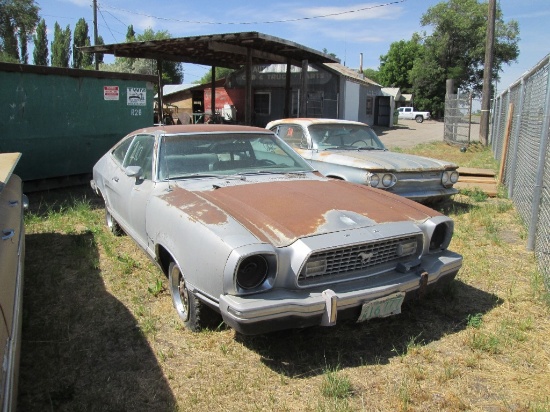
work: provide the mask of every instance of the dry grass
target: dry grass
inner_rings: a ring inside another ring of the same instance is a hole
[[[103,209],[87,188],[42,193],[43,201],[31,194],[32,210],[27,219],[27,241],[24,324],[19,403],[21,411],[125,411],[214,411],[444,411],[550,411],[550,313],[548,299],[531,253],[525,250],[524,230],[509,200],[500,198],[479,202],[461,195],[441,207],[456,220],[456,233],[450,248],[464,255],[464,266],[455,282],[446,290],[405,306],[402,315],[363,324],[346,323],[334,327],[287,331],[264,336],[242,337],[229,328],[195,334],[184,330],[173,310],[165,279],[128,237],[113,237],[103,225]],[[484,151],[463,153],[447,145],[430,145],[415,152],[456,161],[454,155],[466,161],[458,164],[471,166],[480,157],[491,158]]]

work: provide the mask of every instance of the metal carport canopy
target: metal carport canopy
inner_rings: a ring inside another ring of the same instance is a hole
[[[264,64],[281,63],[287,63],[287,74],[290,74],[290,65],[301,66],[303,70],[307,71],[307,63],[331,63],[340,61],[331,56],[287,40],[257,32],[241,32],[236,33],[204,35],[169,39],[90,46],[79,48],[84,52],[110,54],[120,57],[155,59],[159,61],[165,60],[206,65],[212,66],[213,71],[212,82],[215,82],[214,67],[221,67],[238,69],[244,66],[246,70],[246,105],[245,122],[250,125],[251,102],[251,91],[250,82],[251,66]],[[289,94],[291,76],[287,75],[287,90]],[[302,87],[307,89],[306,76],[303,76]],[[216,100],[213,95],[212,102]],[[158,90],[162,90],[161,84]]]

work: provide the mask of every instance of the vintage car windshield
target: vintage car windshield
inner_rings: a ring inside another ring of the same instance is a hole
[[[285,143],[273,134],[247,133],[205,133],[199,134],[166,135],[161,140],[158,160],[159,170],[159,180],[213,176],[224,176],[238,174],[277,173],[288,173],[312,171],[312,167],[306,162]]]
[[[309,132],[313,143],[313,147],[320,150],[338,149],[353,150],[387,150],[374,131],[368,125],[350,124],[314,124],[309,126]]]

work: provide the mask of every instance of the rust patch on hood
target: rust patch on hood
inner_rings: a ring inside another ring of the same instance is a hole
[[[164,200],[173,206],[178,208],[185,212],[190,218],[208,225],[220,225],[228,222],[228,215],[222,210],[196,193],[185,190],[178,187],[175,187],[172,191],[162,196]]]
[[[177,200],[179,207],[188,212],[202,212],[200,221],[205,221],[203,216],[209,216],[208,223],[220,223],[225,212],[238,221],[259,239],[280,247],[288,245],[301,237],[376,224],[403,221],[423,221],[432,216],[441,215],[436,211],[404,198],[360,185],[334,180],[324,181],[316,180],[304,181],[275,181],[219,188],[215,190],[182,194],[183,190],[177,190]],[[183,205],[187,200],[191,200],[192,206]]]

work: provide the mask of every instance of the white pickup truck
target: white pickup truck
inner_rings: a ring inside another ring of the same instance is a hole
[[[425,112],[415,111],[413,107],[400,107],[398,110],[398,119],[401,119],[416,120],[417,123],[421,123],[425,120],[431,119],[430,118],[430,112]]]

